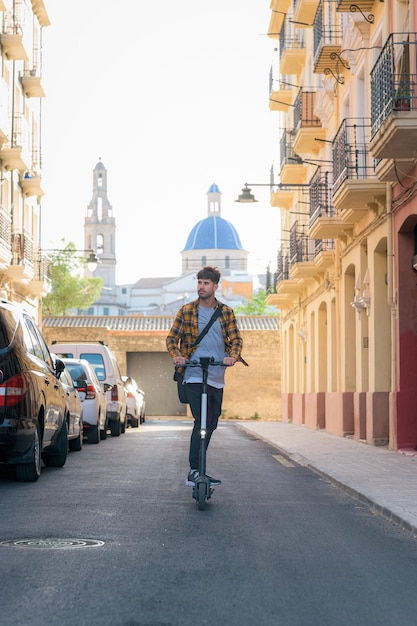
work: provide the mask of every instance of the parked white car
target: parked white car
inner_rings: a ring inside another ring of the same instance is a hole
[[[107,437],[106,422],[107,404],[105,393],[98,380],[93,367],[88,361],[81,359],[62,359],[72,378],[77,388],[83,407],[83,429],[89,443],[95,444]]]
[[[132,428],[136,428],[145,421],[145,392],[139,388],[134,378],[122,376],[122,378],[127,398],[127,422]]]
[[[99,381],[103,389],[106,393],[107,405],[107,422],[106,426],[111,432],[111,436],[120,436],[120,434],[125,432],[126,424],[126,397],[119,365],[112,351],[103,342],[99,341],[95,343],[61,343],[53,342],[50,347],[50,351],[56,354],[62,359],[68,358],[85,359],[92,365]]]

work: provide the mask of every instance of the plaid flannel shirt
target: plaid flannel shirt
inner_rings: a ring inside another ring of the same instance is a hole
[[[166,339],[167,350],[173,359],[177,356],[184,356],[188,361],[197,347],[193,345],[199,335],[198,326],[198,311],[199,299],[184,305],[178,311],[173,324]],[[234,313],[232,308],[215,300],[215,310],[219,305],[223,308],[218,318],[221,328],[227,354],[237,360],[242,360],[240,355],[243,343]]]

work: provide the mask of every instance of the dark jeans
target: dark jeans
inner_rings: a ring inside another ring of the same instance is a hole
[[[198,469],[199,465],[200,434],[201,422],[201,407],[202,383],[189,383],[186,385],[187,391],[187,395],[191,411],[194,418],[194,425],[190,441],[189,461],[191,469]],[[217,426],[222,409],[223,390],[207,385],[207,415],[206,442],[206,450],[208,446],[212,435]]]

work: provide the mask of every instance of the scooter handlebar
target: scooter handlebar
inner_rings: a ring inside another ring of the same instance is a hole
[[[215,360],[211,357],[200,357],[199,361],[198,359],[193,360],[185,361],[185,363],[181,365],[175,365],[175,369],[183,367],[191,367],[214,366],[222,366],[227,367],[229,366],[221,361]]]

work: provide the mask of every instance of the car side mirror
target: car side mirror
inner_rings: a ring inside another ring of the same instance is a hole
[[[55,373],[58,379],[64,370],[65,369],[65,365],[62,360],[61,361],[58,357],[55,361]]]

